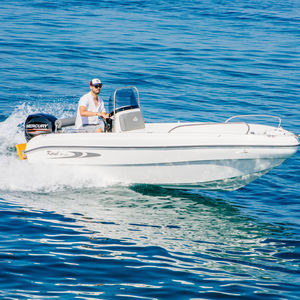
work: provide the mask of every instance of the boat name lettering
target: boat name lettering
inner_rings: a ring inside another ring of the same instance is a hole
[[[59,156],[63,155],[61,152],[57,151],[47,151],[47,154],[50,156]]]

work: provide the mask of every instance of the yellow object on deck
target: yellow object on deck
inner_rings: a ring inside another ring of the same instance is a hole
[[[27,144],[25,143],[23,144],[17,144],[16,147],[18,155],[20,159],[20,160],[24,160],[28,158],[27,157],[25,153],[26,146]]]

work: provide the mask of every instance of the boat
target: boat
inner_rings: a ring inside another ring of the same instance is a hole
[[[135,87],[123,87],[115,90],[109,101],[110,118],[104,133],[87,133],[74,129],[75,118],[58,119],[53,116],[41,113],[28,116],[25,123],[25,136],[28,143],[16,145],[21,159],[27,159],[28,163],[74,165],[97,170],[99,174],[107,174],[117,182],[129,184],[148,184],[169,188],[186,189],[235,190],[244,186],[281,164],[288,158],[296,153],[299,143],[298,136],[281,128],[281,118],[275,116],[253,115],[234,116],[221,123],[209,122],[146,123],[140,107],[139,90]],[[276,120],[276,126],[245,122],[245,120],[253,117],[262,119],[271,118]]]

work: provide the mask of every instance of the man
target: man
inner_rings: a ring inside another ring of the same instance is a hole
[[[99,79],[95,78],[90,81],[90,92],[81,97],[79,101],[76,119],[75,126],[76,129],[80,129],[83,128],[85,132],[104,132],[104,125],[103,121],[98,118],[103,116],[104,120],[110,116],[105,112],[104,103],[102,99],[99,95],[101,90],[102,84]]]

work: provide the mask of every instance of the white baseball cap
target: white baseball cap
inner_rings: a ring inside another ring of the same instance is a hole
[[[90,86],[94,86],[100,84],[102,86],[101,80],[97,78],[93,79],[90,81]]]

